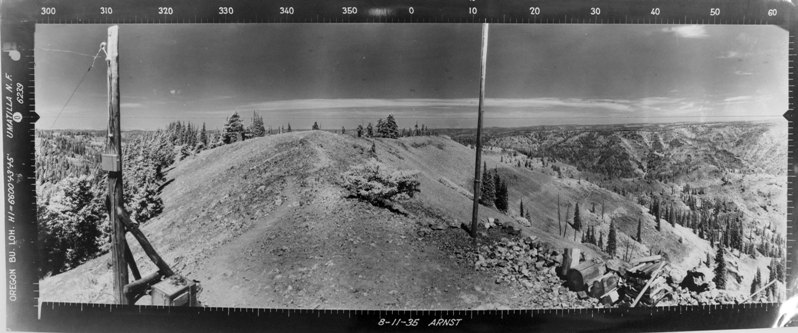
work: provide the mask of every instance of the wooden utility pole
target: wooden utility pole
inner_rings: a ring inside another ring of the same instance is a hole
[[[108,170],[107,191],[110,206],[108,212],[110,225],[112,229],[111,238],[111,251],[113,275],[113,292],[115,303],[127,305],[128,301],[124,293],[124,286],[129,283],[128,274],[128,267],[125,254],[127,250],[125,234],[125,229],[115,207],[123,206],[122,152],[121,145],[120,111],[119,72],[118,45],[118,26],[110,26],[107,32],[107,42],[105,46],[107,70],[108,110],[109,117],[107,138],[103,164],[104,169]]]
[[[488,41],[488,35],[489,27],[487,23],[483,23],[482,28],[481,51],[480,93],[479,94],[477,131],[476,136],[476,158],[474,184],[474,192],[472,216],[472,220],[470,232],[472,238],[476,238],[477,234],[478,218],[479,202],[481,186],[481,154],[482,148],[481,139],[481,135],[485,89],[486,64]]]

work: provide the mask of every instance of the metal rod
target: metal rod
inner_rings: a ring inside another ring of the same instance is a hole
[[[478,218],[479,202],[481,186],[481,149],[482,151],[481,135],[485,89],[486,65],[488,42],[488,37],[489,25],[483,22],[482,28],[481,51],[480,93],[479,93],[478,116],[476,139],[476,157],[475,166],[473,207],[472,214],[472,221],[470,231],[471,238],[476,238],[477,234]]]

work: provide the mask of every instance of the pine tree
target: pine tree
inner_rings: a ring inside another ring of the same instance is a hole
[[[312,126],[312,130],[319,130],[319,126],[318,126],[317,122],[313,122],[315,123]]]
[[[291,124],[289,122],[287,125],[286,131],[290,133],[291,132],[292,132]]]
[[[640,217],[638,220],[637,237],[637,241],[640,243],[642,243],[641,231],[642,225],[642,221]]]
[[[363,124],[359,124],[356,130],[358,139],[359,138],[362,137],[362,136],[364,129],[362,125]]]
[[[496,199],[495,184],[492,173],[483,168],[483,173],[481,189],[481,195],[480,202],[486,206],[493,207],[495,203]]]
[[[656,223],[657,223],[656,227],[657,231],[661,231],[661,220],[660,216],[661,214],[661,210],[659,200],[657,200],[655,206],[656,212],[655,210]]]
[[[205,123],[203,122],[202,128],[199,135],[199,139],[200,143],[202,143],[204,147],[208,147],[208,140]]]
[[[237,140],[239,134],[243,136],[244,126],[237,112],[233,112],[235,113],[230,117],[228,119],[223,129],[223,139],[225,144],[228,144]],[[181,126],[177,128],[182,128]]]
[[[613,258],[616,254],[617,244],[617,237],[615,228],[614,223],[614,221],[611,221],[611,222],[607,243],[607,253]]]
[[[726,275],[727,271],[725,259],[724,254],[724,248],[722,244],[718,244],[717,250],[715,258],[715,262],[716,266],[714,270],[715,276],[712,281],[715,283],[717,289],[726,289]]]
[[[778,279],[777,274],[777,263],[775,259],[771,259],[771,262],[769,267],[769,276],[768,283]],[[777,288],[775,283],[770,285],[769,290],[775,296],[777,291],[776,288]]]
[[[376,127],[377,136],[382,137],[387,137],[386,126],[385,128],[385,123],[381,117],[377,122]]]
[[[397,138],[399,135],[398,127],[393,116],[390,113],[387,117],[385,124],[385,137],[392,138]]]
[[[253,118],[251,128],[250,126],[250,131],[254,137],[260,137],[265,136],[265,132],[266,133],[262,117],[253,111]]]
[[[495,200],[496,208],[506,213],[508,209],[508,188],[505,181],[502,180],[499,184],[498,190],[496,192],[496,202]]]
[[[366,128],[366,136],[369,137],[373,137],[374,135],[373,131],[373,127],[371,123],[369,122]]]
[[[341,133],[342,135],[347,133],[346,132],[346,131],[344,126],[342,126]]]
[[[761,272],[759,268],[757,268],[757,270],[756,274],[753,279],[750,290],[750,294],[752,294],[758,290],[761,285]]]
[[[520,216],[525,216],[524,211],[523,199],[522,201],[521,199],[520,204],[519,210],[520,212]]]

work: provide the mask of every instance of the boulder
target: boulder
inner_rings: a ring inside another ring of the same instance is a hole
[[[705,274],[697,271],[688,271],[685,276],[683,280],[680,284],[680,287],[684,288],[692,292],[699,293],[709,290],[709,286],[705,279]]]

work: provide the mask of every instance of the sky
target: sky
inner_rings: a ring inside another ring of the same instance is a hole
[[[119,41],[122,130],[157,129],[174,120],[206,123],[209,128],[219,128],[234,111],[242,115],[247,125],[255,111],[263,117],[267,127],[291,124],[294,129],[310,128],[315,120],[326,129],[352,128],[393,114],[401,128],[417,123],[437,128],[476,126],[479,89],[481,24],[385,24],[363,23],[359,24],[175,24],[121,25]],[[496,24],[490,26],[484,114],[485,127],[512,127],[560,124],[597,124],[705,121],[776,120],[787,110],[788,32],[773,26],[711,25],[552,25]],[[107,123],[106,66],[102,53],[90,71],[86,72],[106,35],[107,25],[37,25],[35,37],[36,108],[41,117],[37,129],[104,129]]]

